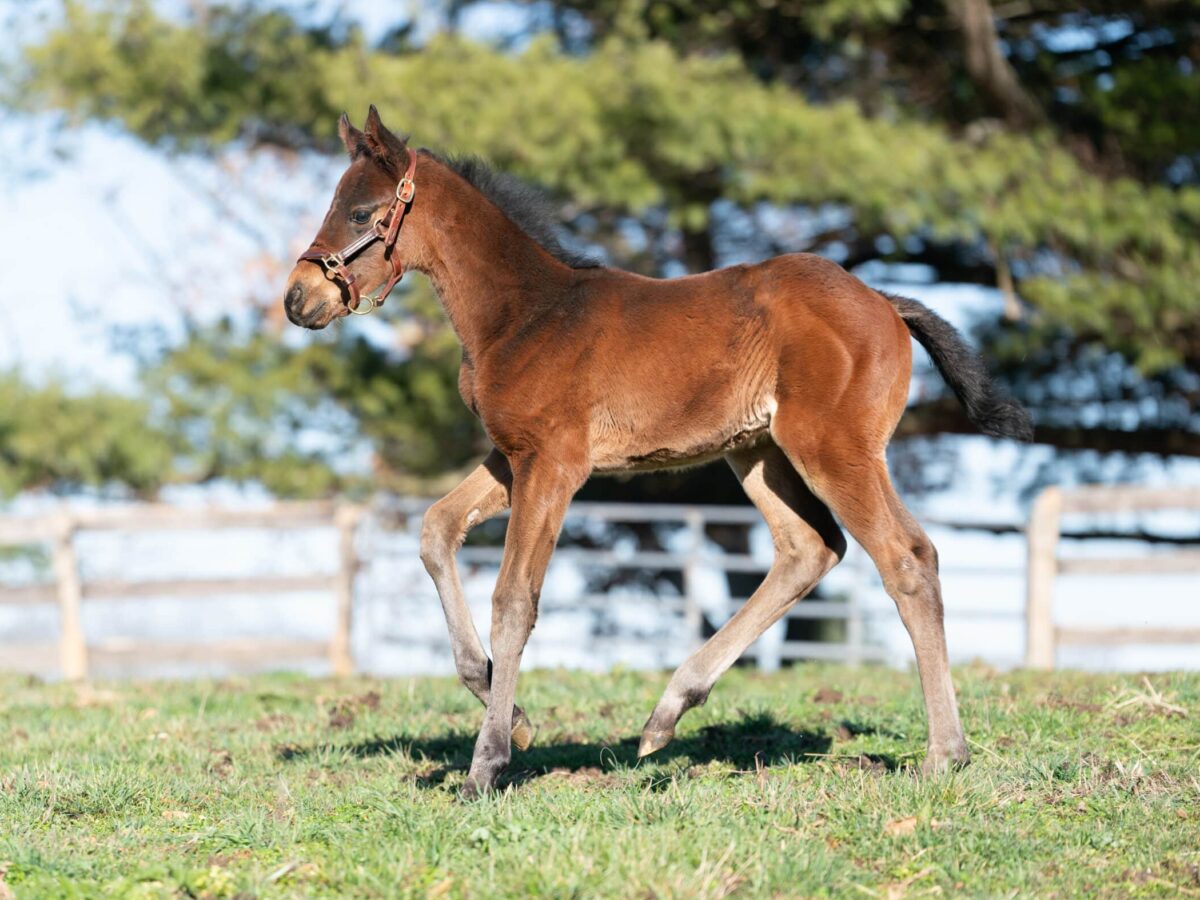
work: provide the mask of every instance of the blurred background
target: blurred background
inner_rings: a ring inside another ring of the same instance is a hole
[[[186,675],[248,666],[398,672],[452,671],[440,608],[417,558],[420,512],[487,452],[486,438],[457,395],[458,346],[426,280],[409,275],[382,314],[311,335],[287,324],[280,300],[285,276],[316,230],[345,162],[335,125],[343,109],[359,124],[371,102],[418,146],[477,154],[546,190],[560,209],[565,241],[626,269],[666,277],[801,250],[829,256],[874,285],[919,298],[971,335],[1002,382],[1033,411],[1037,443],[1021,447],[978,437],[919,349],[911,403],[889,458],[898,483],[941,551],[951,654],[1007,667],[1027,660],[1030,596],[1053,595],[1051,662],[1072,666],[1138,669],[1200,667],[1200,502],[1200,4],[1194,0],[1071,3],[1048,0],[648,0],[209,2],[199,0],[0,2],[0,247],[0,636],[0,666],[48,674],[96,673]],[[771,561],[770,538],[721,464],[664,476],[594,480],[583,490],[548,578],[528,665],[673,666],[749,594]],[[844,566],[749,654],[766,668],[809,656],[908,665],[910,644],[868,561],[853,547]],[[463,552],[464,580],[484,635],[504,521],[482,528]],[[1029,581],[1026,528],[1035,499],[1049,486],[1066,491],[1063,515],[1049,515],[1050,588]],[[1084,486],[1124,484],[1134,493],[1071,493]]]

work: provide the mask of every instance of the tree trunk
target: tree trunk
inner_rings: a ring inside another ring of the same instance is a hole
[[[983,93],[999,114],[1013,127],[1025,127],[1044,121],[1044,112],[1038,104],[1021,86],[1015,72],[1001,51],[992,8],[988,0],[948,0],[948,6],[962,33],[966,68],[973,82]]]

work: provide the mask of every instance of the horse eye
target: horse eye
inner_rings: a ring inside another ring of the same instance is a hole
[[[352,211],[350,217],[353,222],[361,225],[366,224],[370,221],[372,210],[363,208]]]

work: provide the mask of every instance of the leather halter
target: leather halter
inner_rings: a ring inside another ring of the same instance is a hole
[[[387,210],[373,222],[369,230],[352,242],[337,251],[324,250],[316,241],[298,258],[298,262],[307,260],[319,263],[323,267],[326,278],[346,288],[349,295],[348,308],[352,314],[367,315],[379,307],[404,275],[404,267],[393,249],[401,223],[415,194],[414,176],[418,154],[410,149],[408,167],[396,187],[394,197]],[[391,274],[374,294],[360,295],[356,278],[347,267],[348,261],[377,240],[382,240],[392,268]]]

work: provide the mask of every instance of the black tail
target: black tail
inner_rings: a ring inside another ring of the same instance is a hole
[[[939,372],[965,408],[968,418],[985,434],[996,437],[1030,441],[1034,434],[1028,411],[1016,401],[1000,392],[989,376],[982,361],[953,326],[924,305],[912,299],[884,294],[899,314],[915,339],[926,349]]]

